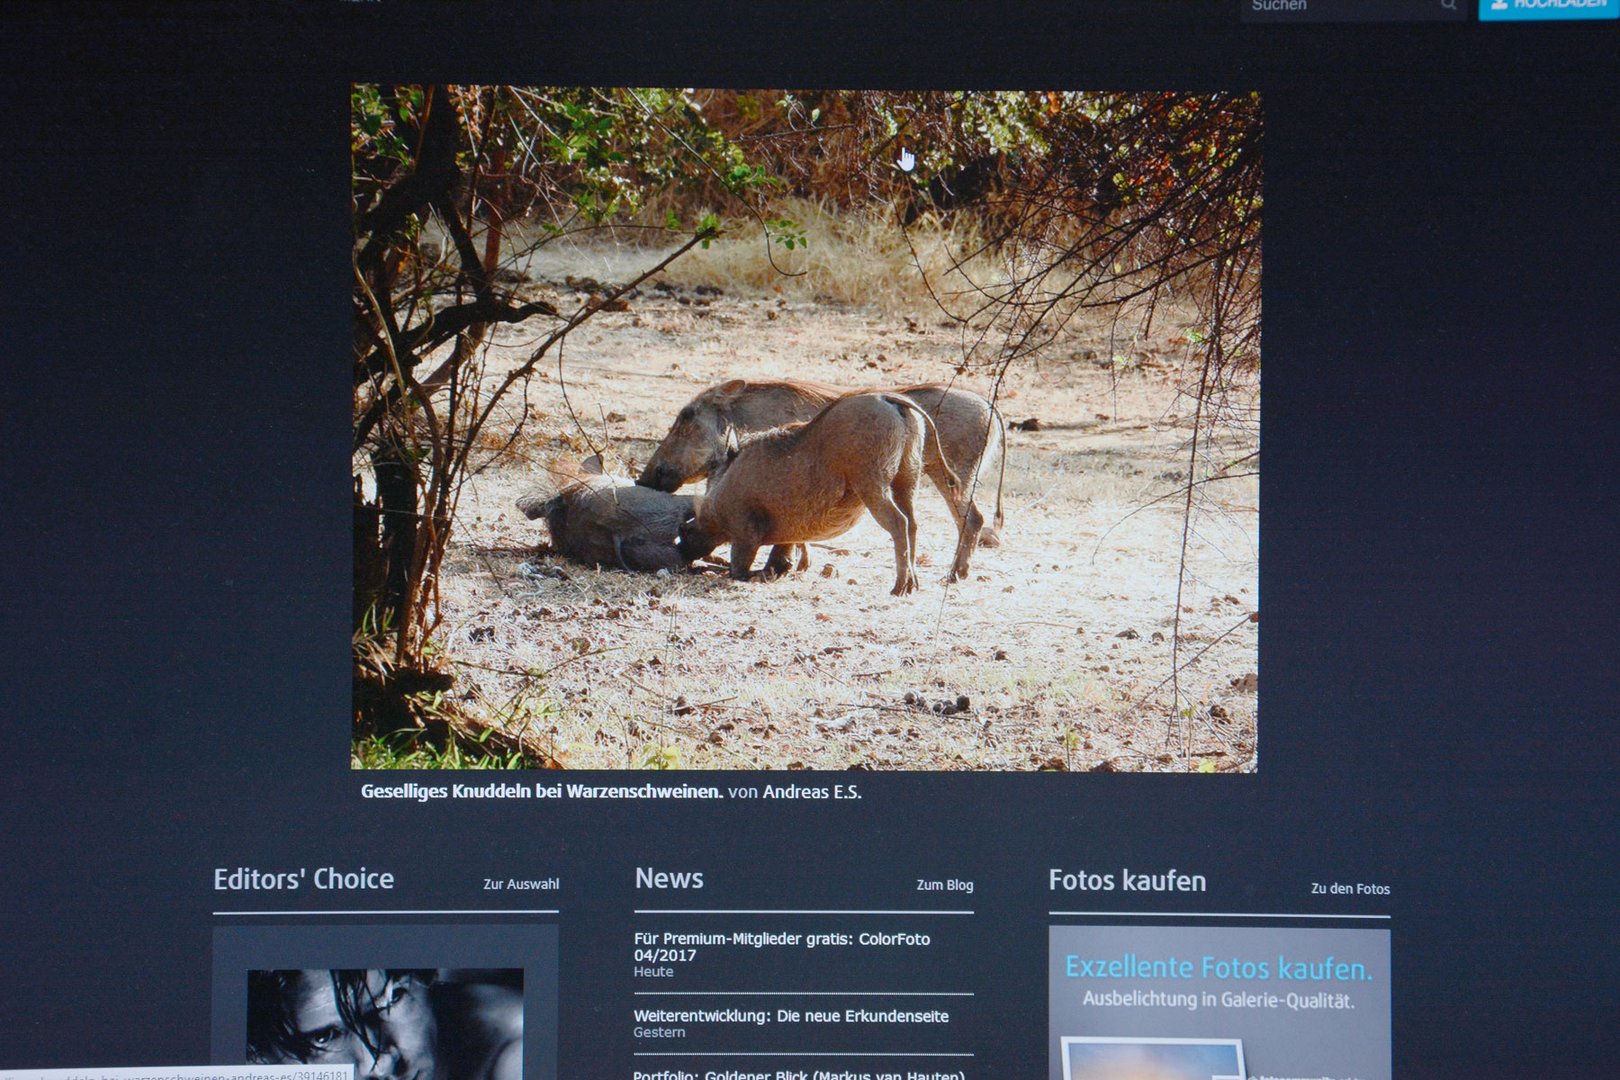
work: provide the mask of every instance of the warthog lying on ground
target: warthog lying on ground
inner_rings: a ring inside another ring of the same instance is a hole
[[[728,439],[733,448],[712,469],[708,493],[695,497],[694,514],[680,526],[679,553],[687,561],[705,556],[721,543],[730,541],[730,572],[733,579],[745,579],[760,545],[787,545],[834,538],[854,526],[865,509],[893,537],[897,578],[892,593],[898,596],[916,590],[916,528],[912,497],[923,467],[924,445],[938,440],[926,412],[909,398],[893,394],[861,394],[837,399],[811,421],[749,436],[738,448],[734,433]],[[958,522],[963,521],[961,485],[946,466],[944,488]],[[971,536],[959,535],[957,564],[952,578],[966,573],[966,552]]]
[[[731,381],[705,389],[685,405],[636,483],[672,493],[684,484],[711,474],[726,455],[726,432],[753,433],[812,418],[833,401],[854,393],[893,393],[909,399],[928,413],[938,433],[924,448],[923,468],[952,509],[959,530],[966,528],[970,534],[969,556],[976,545],[997,546],[1003,519],[1000,493],[1005,471],[1004,421],[987,400],[968,390],[932,384],[858,391],[807,381]],[[993,460],[999,461],[994,526],[988,528],[972,496],[982,468]],[[776,572],[786,571],[792,558],[789,549],[773,550],[769,566]],[[946,484],[956,478],[966,487],[966,498],[953,497]],[[801,552],[800,570],[809,564]]]
[[[604,474],[600,458],[594,456],[576,470],[555,470],[558,491],[530,493],[516,502],[529,519],[545,518],[555,551],[584,565],[620,568],[632,571],[676,570],[685,564],[675,545],[681,522],[692,514],[693,499],[635,485],[629,478]]]

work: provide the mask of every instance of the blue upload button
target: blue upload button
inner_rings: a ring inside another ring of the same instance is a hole
[[[1481,21],[1571,20],[1580,19],[1620,19],[1620,0],[1479,0],[1479,17]]]

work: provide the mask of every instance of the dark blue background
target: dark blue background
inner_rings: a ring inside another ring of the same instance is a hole
[[[8,14],[0,59],[0,303],[7,664],[0,757],[0,1067],[206,1062],[213,866],[366,864],[400,874],[399,906],[463,904],[476,877],[521,863],[562,874],[562,1074],[619,1076],[628,1062],[627,955],[635,864],[707,870],[711,903],[867,906],[929,873],[974,877],[982,948],[977,1077],[1044,1070],[1046,910],[1081,905],[1046,892],[1046,868],[1126,863],[1207,873],[1211,910],[1308,910],[1304,883],[1324,878],[1392,883],[1394,994],[1396,1076],[1591,1076],[1613,1070],[1616,1033],[1616,602],[1620,173],[1616,26],[1241,27],[1234,4],[984,5],[507,5],[375,3],[39,6]],[[349,561],[347,83],[352,79],[727,85],[1261,88],[1268,105],[1262,763],[1257,777],[863,775],[866,800],[842,805],[366,804],[347,765]]]

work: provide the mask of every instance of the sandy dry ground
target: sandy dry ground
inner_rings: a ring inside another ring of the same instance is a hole
[[[869,517],[841,539],[812,548],[813,569],[780,581],[739,583],[701,570],[661,577],[579,567],[545,553],[546,530],[514,509],[516,497],[547,482],[539,463],[588,453],[562,402],[555,363],[529,385],[524,436],[466,489],[443,585],[446,642],[467,704],[524,725],[568,767],[1249,771],[1257,764],[1258,483],[1254,477],[1200,485],[1181,600],[1179,714],[1171,708],[1172,633],[1183,530],[1180,497],[1152,502],[1185,482],[1191,401],[1175,391],[1187,353],[1183,322],[1162,318],[1150,341],[1109,343],[1106,325],[1079,333],[1063,357],[1010,375],[1000,401],[1008,421],[1039,418],[1039,430],[1008,432],[1004,546],[978,552],[969,581],[943,585],[955,534],[942,500],[927,483],[917,491],[925,589],[894,599],[892,542]],[[628,311],[601,314],[570,338],[563,358],[568,396],[594,440],[610,441],[622,471],[634,474],[690,395],[728,377],[805,377],[851,386],[950,379],[961,341],[938,317],[909,320],[849,306],[649,288],[631,299]],[[509,369],[532,345],[534,330],[509,327],[494,339],[489,370]],[[1229,461],[1256,450],[1255,431],[1230,431],[1218,451]],[[546,283],[566,310],[581,297],[559,280]],[[988,514],[995,501],[993,474],[978,496]]]

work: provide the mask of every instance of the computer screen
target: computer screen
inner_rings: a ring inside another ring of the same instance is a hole
[[[1126,0],[1105,4],[338,3],[35,6],[4,15],[7,445],[8,665],[0,874],[0,1079],[905,1080],[1607,1076],[1617,1055],[1615,636],[1620,50],[1617,0]]]

